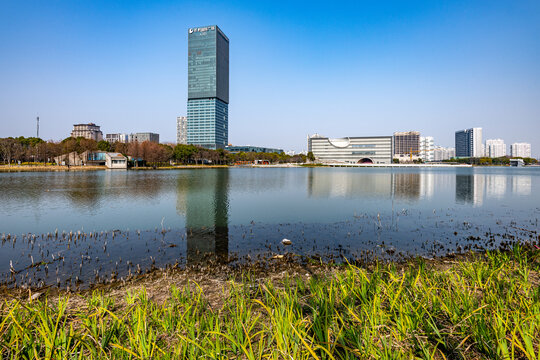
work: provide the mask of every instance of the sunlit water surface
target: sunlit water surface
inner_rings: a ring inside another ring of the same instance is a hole
[[[187,265],[199,263],[209,252],[221,259],[268,258],[275,254],[289,253],[338,259],[408,256],[431,256],[474,249],[496,247],[502,242],[521,240],[537,240],[538,220],[540,216],[540,168],[490,168],[289,168],[246,168],[155,171],[118,171],[23,173],[0,173],[0,234],[2,241],[0,256],[0,274],[2,283],[34,286],[51,283],[74,284],[75,278],[87,284],[91,281],[123,276],[156,267],[174,264]],[[294,245],[286,247],[280,244],[283,238],[290,239]],[[10,260],[16,273],[11,275]]]

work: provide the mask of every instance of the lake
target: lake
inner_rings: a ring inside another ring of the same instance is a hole
[[[538,240],[538,219],[540,215],[540,168],[479,167],[469,168],[238,168],[177,170],[14,173],[0,173],[0,234],[3,240],[0,255],[0,281],[9,285],[73,284],[75,280],[82,284],[135,273],[173,264],[186,265],[201,263],[208,253],[237,262],[247,257],[267,259],[276,254],[292,253],[308,256],[322,256],[325,260],[364,259],[410,256],[437,256],[453,252],[498,247],[501,243],[525,240]],[[292,240],[292,246],[283,246],[280,241],[285,238]],[[11,275],[10,260],[15,272]]]

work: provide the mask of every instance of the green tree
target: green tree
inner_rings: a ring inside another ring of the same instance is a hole
[[[110,152],[112,147],[110,143],[104,140],[102,140],[97,143],[97,149],[103,151]]]

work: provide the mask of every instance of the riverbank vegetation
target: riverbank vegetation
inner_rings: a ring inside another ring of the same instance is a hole
[[[224,358],[258,359],[413,359],[540,359],[540,252],[535,248],[515,247],[511,252],[489,252],[460,259],[451,258],[435,261],[417,259],[407,264],[379,263],[364,266],[308,264],[274,274],[245,271],[222,281],[211,272],[194,280],[178,281],[174,274],[165,274],[159,279],[152,278],[147,285],[126,286],[114,293],[102,291],[75,295],[43,296],[37,300],[17,299],[5,300],[0,307],[0,350],[4,359],[41,358],[133,359]],[[155,289],[166,293],[162,297]]]
[[[147,141],[140,143],[136,142],[128,143],[115,142],[111,143],[103,140],[98,142],[90,139],[69,137],[59,142],[46,142],[38,138],[20,138],[6,138],[0,139],[0,160],[9,166],[13,164],[36,163],[44,164],[53,162],[56,156],[73,152],[82,153],[86,151],[99,151],[116,152],[140,160],[139,162],[153,167],[168,166],[172,164],[188,165],[192,164],[201,165],[207,164],[228,165],[245,162],[253,163],[257,160],[266,161],[270,163],[306,163],[306,155],[288,155],[284,153],[231,153],[223,149],[212,150],[192,145],[159,144]]]
[[[500,166],[506,166],[510,164],[510,156],[503,156],[505,157],[489,158],[491,157],[467,158],[455,158],[448,160],[444,160],[444,162],[447,162],[463,164],[480,165],[487,166],[491,165]],[[538,160],[533,158],[525,157],[526,158],[518,157],[514,157],[517,159],[523,159],[525,165],[537,164]]]

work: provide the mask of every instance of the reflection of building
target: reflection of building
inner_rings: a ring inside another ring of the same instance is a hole
[[[177,211],[185,214],[187,237],[187,264],[198,262],[210,254],[217,255],[218,259],[226,259],[228,255],[228,190],[229,174],[228,169],[210,169],[197,172],[197,174],[178,178],[177,198]]]
[[[159,143],[159,134],[147,132],[143,132],[145,133],[138,133],[130,134],[129,137],[128,141],[131,142],[139,142],[141,143],[147,141],[158,143]]]
[[[103,135],[100,127],[93,123],[87,124],[74,124],[73,129],[71,133],[71,137],[76,138],[81,137],[94,140],[99,141],[103,139]]]
[[[531,193],[531,183],[532,181],[531,176],[521,175],[514,175],[512,178],[512,189],[513,193],[521,195],[530,195]]]
[[[488,139],[485,143],[485,156],[492,158],[494,158],[506,156],[506,146],[503,139]]]
[[[507,175],[485,175],[486,189],[486,198],[502,198],[506,192],[507,182]]]
[[[392,177],[393,189],[394,197],[398,199],[407,199],[414,200],[419,199],[420,195],[421,173],[392,173]]]
[[[455,145],[456,157],[479,157],[483,156],[482,135],[482,128],[472,128],[464,130],[455,131]]]
[[[431,172],[424,172],[420,173],[420,194],[422,198],[426,198],[428,199],[432,197],[433,197],[434,193],[435,183],[435,174]]]
[[[318,134],[308,137],[308,151],[313,153],[316,159],[320,161],[331,162],[359,163],[388,164],[392,162],[392,136],[370,137],[351,137],[332,139],[319,136]]]
[[[345,170],[337,173],[337,169],[330,171],[326,171],[323,169],[314,169],[310,168],[308,174],[308,193],[310,197],[326,198],[339,197],[345,197],[349,198],[370,196],[379,197],[386,197],[390,198],[392,193],[392,179],[390,173],[358,173]]]
[[[511,157],[531,157],[531,144],[529,143],[514,143],[510,145],[510,151]]]
[[[223,148],[228,144],[228,115],[229,93],[229,38],[215,25],[203,27],[190,28],[188,32],[188,92],[187,115],[187,143],[212,149]]]
[[[456,202],[458,203],[465,204],[482,205],[483,201],[484,193],[484,176],[479,174],[463,175],[456,174]]]
[[[187,117],[185,116],[178,116],[177,119],[177,144],[187,144]]]

